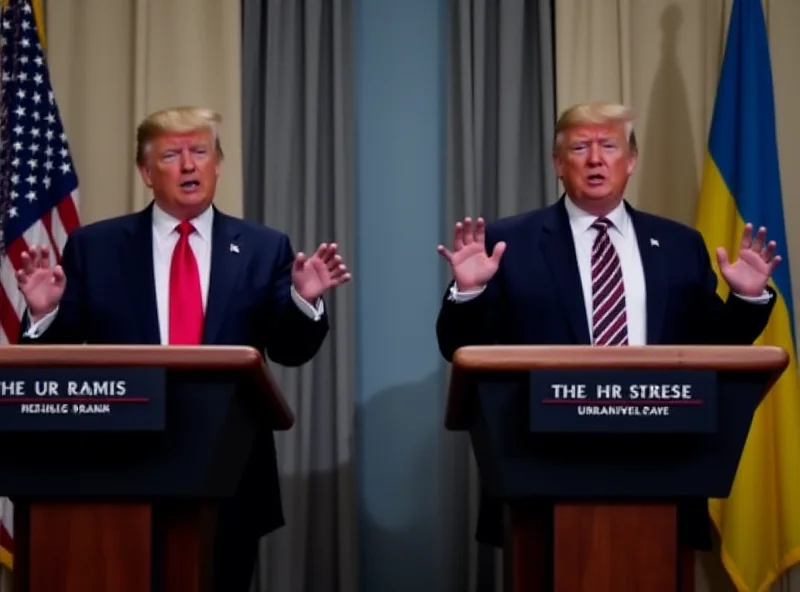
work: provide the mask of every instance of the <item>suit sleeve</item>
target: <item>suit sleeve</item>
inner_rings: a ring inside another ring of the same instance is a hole
[[[273,270],[274,280],[270,289],[270,296],[266,312],[267,324],[265,342],[267,356],[276,363],[286,366],[299,366],[308,362],[317,354],[329,330],[329,325],[327,312],[317,320],[310,318],[300,310],[291,297],[291,271],[294,258],[294,253],[288,237],[283,235],[280,243]]]
[[[501,275],[502,263],[501,267],[488,284],[484,292],[472,300],[457,303],[451,300],[450,291],[455,282],[450,283],[445,292],[436,323],[436,333],[439,350],[444,359],[451,363],[455,351],[462,347],[476,345],[492,345],[498,342],[498,328],[501,321],[499,314],[502,291]],[[487,238],[486,242],[487,252],[491,252],[496,241],[491,240],[489,228],[487,230]]]
[[[701,306],[698,307],[695,322],[701,329],[698,335],[698,344],[737,345],[751,345],[765,329],[774,306],[776,294],[771,287],[766,287],[771,296],[768,303],[750,303],[731,293],[724,302],[717,293],[718,278],[711,264],[711,260],[702,238],[698,232],[697,237],[697,248],[701,272],[704,276],[701,298]]]
[[[23,336],[30,325],[30,319],[28,311],[24,312],[18,343],[23,344],[80,344],[86,341],[88,314],[85,280],[82,267],[81,250],[79,235],[73,233],[66,242],[62,256],[61,265],[66,278],[66,284],[64,293],[60,302],[56,316],[48,328],[36,340]]]

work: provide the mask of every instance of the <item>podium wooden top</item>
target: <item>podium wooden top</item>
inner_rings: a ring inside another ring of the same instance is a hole
[[[16,345],[0,347],[0,368],[48,366],[53,367],[84,367],[155,366],[173,370],[231,371],[244,373],[257,389],[263,392],[273,429],[281,431],[290,429],[294,423],[294,414],[286,402],[265,361],[256,349],[243,346],[225,346],[77,345]]]
[[[469,346],[458,349],[453,356],[452,370],[444,425],[450,430],[463,430],[469,428],[467,398],[471,396],[471,374],[491,372],[520,372],[541,369],[567,370],[590,369],[659,369],[708,370],[746,372],[761,372],[772,375],[770,387],[788,365],[790,356],[783,348],[771,346],[654,346],[599,347],[593,346]]]

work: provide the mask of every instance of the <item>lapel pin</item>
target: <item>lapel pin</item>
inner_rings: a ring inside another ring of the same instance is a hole
[[[650,244],[651,246],[660,247],[659,242],[658,240],[654,238],[650,238]]]
[[[238,253],[240,252],[239,247],[237,244],[231,243],[230,246],[230,252],[239,254]]]

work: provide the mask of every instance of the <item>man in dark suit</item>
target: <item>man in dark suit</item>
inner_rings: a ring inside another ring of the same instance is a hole
[[[144,183],[153,191],[154,202],[141,212],[91,224],[74,231],[65,245],[61,265],[50,267],[48,252],[35,248],[25,254],[17,278],[28,308],[21,341],[25,343],[240,345],[253,346],[279,365],[298,366],[311,360],[323,342],[329,327],[322,297],[325,291],[351,279],[335,244],[322,244],[312,256],[294,254],[287,235],[271,228],[249,223],[223,214],[212,205],[223,156],[218,133],[219,116],[204,108],[182,107],[157,112],[147,117],[137,129],[137,165]],[[267,427],[259,434],[235,498],[222,504],[219,512],[214,555],[214,591],[248,591],[260,537],[284,525],[273,435]]]
[[[780,257],[775,254],[776,243],[766,241],[766,229],[761,228],[753,238],[752,225],[746,225],[737,262],[731,263],[723,248],[716,252],[721,274],[732,292],[725,302],[716,293],[717,279],[701,234],[682,224],[635,210],[623,200],[626,184],[636,167],[638,152],[631,116],[624,106],[598,103],[573,106],[557,122],[552,159],[566,193],[556,205],[485,224],[481,218],[456,223],[453,251],[439,245],[439,253],[451,264],[454,280],[445,295],[436,326],[439,349],[448,362],[461,346],[496,344],[536,344],[617,346],[655,344],[752,344],[765,328],[774,303],[775,292],[766,284]],[[711,540],[705,499],[682,508],[678,533],[685,546],[709,549]],[[499,547],[503,544],[502,505],[486,498],[481,503],[477,539]]]

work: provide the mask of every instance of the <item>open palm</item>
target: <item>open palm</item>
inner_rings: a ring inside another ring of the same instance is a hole
[[[450,263],[457,289],[461,291],[469,291],[481,288],[487,284],[498,270],[500,261],[507,245],[502,242],[496,244],[491,255],[487,254],[485,242],[485,221],[480,217],[476,220],[474,232],[471,218],[467,217],[461,222],[456,223],[454,232],[453,251],[450,251],[440,244],[436,250]]]
[[[62,268],[58,265],[51,267],[48,247],[39,248],[33,245],[28,251],[21,254],[21,266],[16,272],[18,286],[25,300],[30,315],[35,320],[55,309],[62,298],[66,285],[66,278]]]
[[[766,229],[761,226],[754,239],[752,235],[753,228],[751,224],[746,224],[743,232],[738,259],[733,264],[729,261],[727,252],[722,248],[718,248],[716,253],[721,274],[732,291],[742,296],[755,297],[760,296],[764,291],[775,268],[781,260],[780,256],[775,254],[776,245],[774,241],[766,242]]]
[[[345,283],[351,279],[351,275],[342,261],[342,257],[337,252],[338,248],[335,243],[330,244],[322,243],[315,253],[309,258],[302,252],[296,255],[292,270],[292,283],[298,295],[308,302],[313,303],[325,293],[328,289]]]

